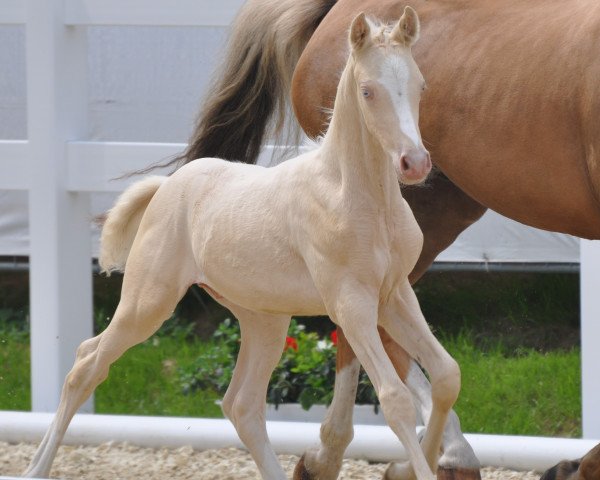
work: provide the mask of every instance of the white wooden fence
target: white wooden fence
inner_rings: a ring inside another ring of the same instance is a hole
[[[24,141],[0,140],[0,189],[29,191],[32,391],[33,411],[55,411],[64,377],[71,367],[75,349],[80,342],[92,334],[92,300],[89,196],[91,192],[121,191],[130,180],[110,181],[123,173],[141,168],[158,159],[167,157],[182,150],[185,145],[175,144],[97,142],[86,141],[86,27],[101,25],[187,26],[228,26],[243,0],[1,0],[0,5],[0,24],[25,24],[26,45],[28,139]],[[600,348],[596,348],[600,338],[600,242],[581,241],[583,432],[585,438],[600,438]]]

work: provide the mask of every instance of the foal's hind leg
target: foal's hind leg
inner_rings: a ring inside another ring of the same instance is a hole
[[[294,471],[294,480],[333,480],[337,478],[342,465],[343,456],[346,449],[353,437],[353,412],[360,369],[360,364],[344,337],[343,330],[338,328],[338,347],[336,359],[336,373],[333,398],[320,429],[320,446],[307,450],[298,463]]]
[[[76,411],[107,376],[111,364],[115,361],[130,347],[145,340],[153,334],[170,315],[189,284],[184,278],[185,269],[166,258],[162,260],[155,257],[150,260],[137,256],[132,252],[126,269],[120,302],[109,326],[99,335],[82,343],[78,349],[74,366],[66,378],[63,387],[59,406],[55,416],[24,476],[37,478],[48,477],[56,453],[69,424]]]
[[[241,329],[241,345],[232,380],[223,400],[223,411],[233,424],[241,440],[248,449],[264,479],[273,480],[284,480],[286,476],[277,458],[268,438],[265,419],[266,399],[267,387],[272,373],[280,359],[284,348],[286,335],[290,321],[290,316],[267,315],[255,313],[224,303],[234,314],[239,321]]]

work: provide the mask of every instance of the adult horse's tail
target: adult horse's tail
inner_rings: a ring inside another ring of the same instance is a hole
[[[157,191],[167,177],[157,176],[151,176],[134,184],[125,190],[114,206],[108,213],[103,225],[100,242],[99,264],[102,272],[109,274],[114,271],[123,271],[133,243],[146,208]]]
[[[232,25],[224,61],[206,97],[188,147],[182,155],[169,163],[179,166],[197,158],[215,157],[255,164],[264,138],[272,125],[274,136],[282,135],[286,114],[291,80],[294,68],[309,39],[322,19],[333,6],[337,0],[248,0],[240,10]]]

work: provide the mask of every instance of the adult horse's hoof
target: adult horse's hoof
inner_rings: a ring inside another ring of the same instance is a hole
[[[479,469],[464,468],[454,467],[439,467],[437,473],[437,480],[481,480],[481,475]]]
[[[544,473],[540,479],[541,480],[595,480],[600,478],[600,443],[581,459],[572,461],[562,461]]]
[[[310,474],[306,468],[305,463],[305,455],[302,455],[295,468],[293,474],[293,480],[314,480],[315,478]]]

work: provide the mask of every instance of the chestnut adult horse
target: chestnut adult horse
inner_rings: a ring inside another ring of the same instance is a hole
[[[595,0],[413,0],[422,21],[422,40],[413,50],[428,84],[421,106],[421,133],[437,170],[426,188],[405,188],[404,195],[414,212],[425,237],[424,249],[410,279],[415,282],[435,259],[464,229],[481,217],[487,207],[530,226],[596,239],[600,237],[600,87],[600,3]],[[203,109],[189,147],[180,162],[210,156],[254,162],[271,122],[279,131],[290,94],[297,119],[309,137],[322,133],[335,95],[335,85],[349,53],[340,36],[360,10],[385,19],[397,18],[406,4],[400,0],[248,0],[233,26],[225,62]],[[297,471],[297,478],[334,478],[353,427],[332,423],[334,418],[348,418],[331,413],[322,430],[322,446],[307,453]],[[460,437],[458,421],[454,418],[440,465],[449,469],[437,475],[477,476],[476,460]],[[389,355],[423,406],[423,414],[427,416],[427,383],[413,361],[381,331]],[[350,385],[355,379],[354,356],[341,335],[339,374]],[[389,479],[403,478],[403,469],[392,465],[386,474]],[[332,405],[338,411],[347,408],[346,404],[339,397]]]

